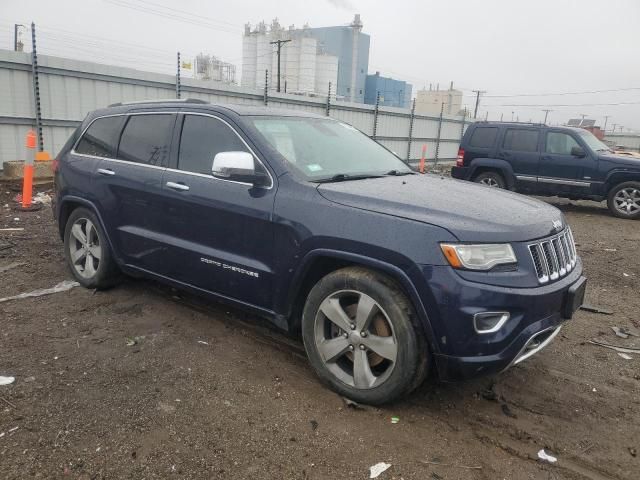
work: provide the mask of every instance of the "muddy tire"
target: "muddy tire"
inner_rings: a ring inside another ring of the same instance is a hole
[[[386,276],[370,270],[358,267],[349,267],[330,273],[319,281],[310,291],[303,311],[302,331],[305,348],[311,364],[322,381],[340,394],[360,403],[375,405],[391,402],[411,392],[423,382],[428,372],[429,360],[428,346],[411,303],[395,281]]]
[[[115,262],[105,234],[95,214],[86,208],[77,208],[70,215],[65,226],[64,241],[65,258],[70,269],[76,280],[84,287],[102,289],[112,287],[119,280],[119,272]]]

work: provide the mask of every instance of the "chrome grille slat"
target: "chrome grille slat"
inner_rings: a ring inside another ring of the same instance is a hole
[[[566,276],[573,268],[577,262],[577,252],[571,230],[567,227],[564,231],[549,238],[527,245],[532,258],[534,267],[539,283],[543,284]]]

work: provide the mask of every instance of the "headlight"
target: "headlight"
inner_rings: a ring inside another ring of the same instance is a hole
[[[466,244],[440,244],[445,257],[452,267],[457,268],[464,268],[474,270],[488,270],[497,265],[504,264],[511,264],[517,262],[514,252],[510,244],[478,244],[474,245]]]

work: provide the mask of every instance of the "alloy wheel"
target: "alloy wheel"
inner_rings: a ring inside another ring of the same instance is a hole
[[[361,292],[353,290],[342,290],[329,295],[321,304],[316,315],[314,329],[316,347],[325,366],[332,374],[342,382],[357,389],[372,389],[384,383],[394,369],[398,352],[398,343],[389,317],[379,304],[371,297]]]
[[[96,228],[92,222],[86,218],[79,218],[73,224],[70,232],[69,247],[70,257],[73,267],[80,276],[89,279],[93,278],[97,273],[102,255],[102,249]]]
[[[494,178],[490,177],[486,177],[481,179],[479,183],[489,187],[495,188],[499,187],[499,184]]]
[[[627,187],[619,190],[615,195],[613,200],[616,210],[626,216],[634,215],[640,211],[640,190],[633,187]]]

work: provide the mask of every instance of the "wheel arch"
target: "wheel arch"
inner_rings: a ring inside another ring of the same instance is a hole
[[[634,181],[636,182],[640,182],[640,171],[635,172],[623,171],[615,171],[610,173],[607,177],[605,181],[605,188],[604,195],[608,196],[612,189],[619,185],[623,183]]]
[[[508,188],[511,190],[515,187],[515,175],[512,167],[507,161],[498,159],[486,158],[477,158],[472,161],[470,166],[472,170],[469,177],[471,181],[482,172],[493,171],[500,173],[504,178]]]
[[[64,242],[64,234],[67,221],[74,210],[81,207],[86,208],[94,214],[98,220],[101,228],[107,240],[109,247],[114,254],[114,257],[117,259],[110,236],[102,217],[99,211],[93,203],[81,197],[68,196],[61,199],[58,214],[58,228],[60,237]]]
[[[437,353],[439,350],[426,308],[412,281],[406,273],[397,266],[369,257],[354,253],[327,249],[319,249],[308,252],[302,260],[289,289],[287,302],[288,308],[287,320],[290,332],[299,332],[301,325],[302,310],[309,292],[314,285],[322,278],[328,274],[339,269],[354,266],[363,267],[388,276],[397,283],[414,308],[419,319],[421,327],[432,353]]]

